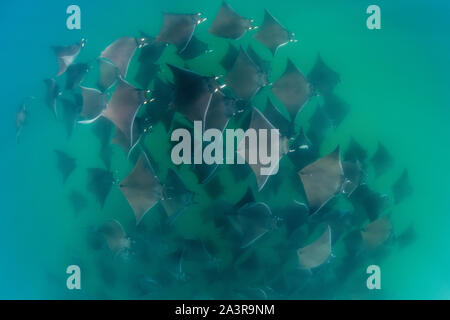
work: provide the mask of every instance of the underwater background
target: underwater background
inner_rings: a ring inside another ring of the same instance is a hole
[[[372,156],[380,140],[394,157],[394,164],[387,173],[378,178],[368,171],[368,181],[375,190],[389,193],[393,183],[406,167],[414,192],[410,197],[391,208],[393,229],[399,233],[413,224],[416,240],[404,248],[393,247],[387,255],[375,262],[381,267],[382,289],[369,291],[366,287],[363,269],[348,277],[343,285],[336,287],[320,287],[307,298],[362,299],[450,299],[450,232],[449,162],[450,79],[449,2],[444,0],[426,1],[344,1],[322,0],[241,1],[229,0],[229,4],[238,12],[260,24],[266,8],[285,26],[296,34],[297,43],[281,47],[273,61],[271,79],[277,79],[284,70],[287,57],[306,75],[314,64],[318,52],[340,75],[342,81],[335,90],[351,107],[351,112],[321,147],[321,155],[329,154],[338,144],[345,147],[353,136]],[[77,125],[71,138],[67,139],[63,125],[55,119],[43,102],[45,91],[43,79],[55,76],[57,64],[50,46],[71,44],[84,37],[88,42],[77,61],[91,61],[107,46],[121,36],[137,36],[139,29],[156,36],[162,23],[162,12],[192,13],[201,12],[209,20],[197,27],[195,34],[215,51],[188,63],[197,72],[224,72],[216,66],[226,49],[227,41],[211,36],[207,29],[220,5],[221,1],[130,1],[3,1],[0,5],[0,25],[2,32],[2,63],[1,96],[3,115],[1,130],[2,198],[3,209],[0,230],[2,254],[0,258],[0,299],[140,298],[123,284],[135,270],[119,271],[107,276],[109,266],[100,267],[98,254],[87,246],[85,239],[89,227],[116,218],[130,234],[136,227],[133,212],[118,189],[113,186],[103,209],[86,190],[86,168],[103,167],[98,155],[99,143],[89,126]],[[187,185],[199,192],[199,203],[186,210],[173,226],[176,233],[187,238],[199,237],[215,239],[214,228],[200,216],[209,199],[199,188],[188,168],[181,168],[180,174]],[[56,165],[53,149],[63,150],[77,158],[77,168],[64,185]],[[23,99],[34,95],[36,100],[29,104],[29,117],[18,144],[15,137],[14,116]],[[157,158],[170,148],[160,127],[145,140],[150,153]],[[116,147],[111,165],[118,180],[123,179],[133,167],[120,148]],[[70,264],[80,265],[82,272],[82,290],[67,291],[65,269]],[[82,30],[66,30],[66,8],[71,4],[80,5],[82,17]],[[372,4],[381,6],[382,30],[367,30],[365,9]],[[84,192],[89,200],[88,207],[76,216],[67,197],[72,188]],[[246,189],[246,182],[237,184],[224,176],[226,196],[238,201]],[[263,193],[254,197],[276,204],[299,195],[299,190],[289,190],[280,194]],[[187,288],[173,289],[165,298],[209,298],[205,285],[195,297]],[[313,97],[296,119],[299,124],[307,123],[316,103]],[[152,209],[141,222],[150,226],[158,213]],[[265,108],[264,94],[253,101],[256,107]],[[259,249],[269,260],[274,248],[266,249],[262,243]],[[261,55],[271,60],[269,51],[255,45]],[[222,261],[230,260],[225,251],[218,250]],[[167,61],[181,65],[182,61],[169,56]],[[251,31],[240,42],[252,42]],[[118,263],[114,268],[126,270],[129,266]],[[129,72],[131,80],[135,71],[132,61]],[[339,260],[339,249],[335,253]]]

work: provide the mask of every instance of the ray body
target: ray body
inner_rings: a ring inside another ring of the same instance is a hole
[[[370,160],[374,168],[375,174],[377,177],[380,176],[387,171],[390,166],[391,166],[393,162],[393,158],[392,157],[384,145],[379,142],[378,146],[376,151]]]
[[[266,77],[268,76],[271,70],[271,62],[260,57],[260,55],[255,51],[251,45],[249,45],[247,49],[247,52],[249,56],[252,60],[266,75]]]
[[[340,97],[333,93],[328,93],[324,95],[324,103],[322,107],[328,116],[332,123],[334,127],[338,127],[345,118],[349,112],[349,107],[347,103]]]
[[[313,145],[309,137],[304,134],[303,129],[301,129],[299,133],[291,143],[288,155],[291,160],[297,169],[302,169],[307,165],[313,162],[318,156],[318,152],[313,147]]]
[[[75,190],[72,190],[69,196],[69,199],[76,214],[80,213],[83,210],[87,207],[87,200],[83,194]]]
[[[370,221],[375,221],[378,217],[386,208],[388,204],[388,199],[387,195],[374,191],[369,188],[367,184],[363,183],[355,189],[349,198],[355,206],[363,209],[366,213]]]
[[[266,75],[248,55],[245,51],[241,48],[237,57],[232,67],[228,73],[225,80],[227,85],[233,92],[237,99],[251,100],[258,92],[261,88],[267,84],[267,79]]]
[[[150,63],[146,63],[144,64],[140,64],[138,71],[135,77],[135,81],[138,83],[141,88],[146,89],[148,88],[150,84],[160,71],[161,70],[159,65],[158,64]]]
[[[367,158],[367,153],[361,145],[353,138],[351,138],[347,148],[344,154],[344,160],[354,162],[359,161],[360,163],[364,163],[364,162]]]
[[[163,42],[157,41],[155,37],[150,36],[142,32],[141,31],[141,35],[145,40],[145,44],[140,51],[139,57],[138,59],[139,63],[143,64],[152,63],[156,63],[160,58],[163,54],[168,44]]]
[[[134,212],[136,219],[136,224],[139,224],[144,216],[155,204],[159,202],[162,196],[162,187],[155,174],[145,153],[142,153],[134,168],[130,173],[119,185],[121,191],[128,201]]]
[[[64,124],[67,134],[68,139],[72,135],[75,124],[76,123],[81,111],[82,107],[81,105],[78,105],[74,102],[70,100],[62,98],[61,100],[62,106],[62,120]]]
[[[246,32],[248,30],[252,28],[252,20],[245,18],[236,13],[224,0],[214,20],[209,29],[210,33],[215,36],[235,40],[241,38]]]
[[[109,144],[102,146],[101,147],[99,152],[100,158],[104,164],[106,169],[109,170],[110,170],[111,166],[111,160],[114,153],[112,146]]]
[[[331,229],[328,225],[326,229],[323,233],[319,238],[312,243],[304,247],[297,250],[298,261],[300,269],[306,269],[310,270],[318,267],[325,263],[330,257],[332,252],[331,249]]]
[[[112,62],[106,59],[99,58],[97,60],[99,68],[99,78],[97,84],[98,88],[103,92],[104,92],[110,88],[116,82],[120,75],[120,72],[117,66]]]
[[[174,96],[174,103],[176,110],[186,116],[190,121],[204,121],[206,113],[211,101],[212,97],[218,86],[213,78],[207,77],[186,69],[173,66],[174,65],[169,65],[174,76],[175,89]]]
[[[167,215],[172,221],[180,214],[192,203],[193,199],[193,193],[187,189],[185,185],[181,179],[176,172],[171,169],[169,169],[167,177],[165,182],[163,186],[163,199],[160,201]]]
[[[289,58],[287,64],[285,71],[281,77],[276,81],[272,87],[272,92],[283,104],[287,109],[293,121],[297,114],[303,107],[309,99],[311,95],[311,89],[309,83],[298,68],[293,63]]]
[[[220,65],[227,71],[229,71],[233,66],[239,54],[239,49],[236,48],[233,44],[229,42],[228,44],[228,48],[226,53],[222,58],[220,62]]]
[[[145,115],[149,120],[151,124],[155,124],[160,121],[164,124],[166,130],[169,130],[175,112],[175,108],[173,108],[173,104],[175,93],[175,87],[172,83],[161,80],[159,77],[156,77],[153,84],[152,96],[151,103],[147,104],[145,110]]]
[[[287,205],[284,206],[278,210],[273,212],[282,219],[283,224],[285,225],[287,237],[289,238],[303,225],[308,222],[309,212],[309,208],[305,204],[298,202],[294,200]]]
[[[210,51],[209,48],[208,44],[206,42],[202,41],[195,36],[192,36],[192,37],[185,49],[180,53],[177,54],[184,60],[191,60],[196,58]]]
[[[265,203],[259,202],[252,202],[246,204],[239,208],[236,215],[230,217],[230,222],[239,235],[240,241],[240,248],[242,249],[248,247],[263,236],[275,226],[275,219],[269,207]]]
[[[260,147],[260,141],[256,144],[251,144],[244,138],[239,143],[237,149],[237,154],[244,159],[250,166],[256,177],[259,192],[263,188],[270,176],[261,174],[261,169],[267,167],[267,165],[262,164],[258,158],[256,163],[249,163],[249,153],[257,154]],[[261,128],[267,130],[267,144],[266,149],[268,154],[272,154],[271,145],[272,134],[271,130],[275,128],[260,111],[253,107],[251,122],[249,128],[255,129],[258,133]],[[271,163],[272,169],[279,165],[279,162],[284,155],[288,152],[288,142],[285,137],[279,136],[279,158],[276,164]]]
[[[76,162],[75,158],[70,157],[67,153],[57,150],[54,150],[57,158],[57,165],[63,177],[63,183],[65,183],[67,179],[72,173],[75,170],[76,166]]]
[[[316,107],[315,111],[309,121],[309,128],[307,134],[311,141],[314,149],[318,152],[321,145],[325,139],[328,132],[332,127],[332,123],[328,116],[324,111],[322,106],[318,104]]]
[[[389,216],[385,216],[374,221],[369,224],[362,230],[361,229],[361,234],[364,245],[367,249],[374,249],[378,247],[388,240],[392,233],[392,227]]]
[[[307,198],[311,214],[315,213],[337,194],[341,191],[341,187],[343,182],[344,173],[340,159],[340,152],[338,147],[333,152],[326,156],[317,160],[299,171],[299,175],[301,179]]]
[[[359,162],[353,163],[355,162],[344,161],[342,164],[344,175],[344,181],[342,187],[342,191],[345,195],[350,196],[363,181],[364,175],[361,166]]]
[[[266,10],[265,11],[264,20],[262,25],[257,32],[254,37],[257,40],[269,49],[274,56],[277,51],[281,46],[285,45],[290,42],[294,41],[294,34],[285,28]]]
[[[100,143],[101,148],[105,147],[105,146],[109,145],[114,127],[113,123],[109,120],[107,118],[101,117],[93,123],[92,127],[94,135],[96,136]]]
[[[117,67],[122,77],[125,78],[127,74],[130,61],[134,54],[137,48],[143,45],[143,44],[140,40],[133,37],[123,37],[118,39],[111,44],[101,53],[100,58],[109,60],[111,62]]]
[[[136,88],[120,78],[117,83],[116,88],[110,100],[108,101],[106,109],[102,113],[102,115],[111,121],[122,133],[126,140],[127,147],[132,147],[137,141],[139,137],[136,134],[134,123],[135,118],[140,106],[146,103],[146,92]]]
[[[204,128],[205,130],[213,128],[223,131],[226,127],[230,119],[233,115],[236,109],[236,102],[234,98],[229,97],[220,90],[215,92],[212,96],[211,101],[206,111],[204,119]]]
[[[61,91],[59,86],[55,80],[53,79],[45,79],[44,81],[46,85],[47,88],[45,100],[47,105],[53,113],[56,118],[57,115],[56,102],[58,97],[61,95]]]
[[[57,58],[58,63],[58,67],[57,76],[62,75],[75,60],[84,46],[85,42],[83,38],[82,40],[72,45],[68,46],[53,46],[52,48]]]
[[[100,91],[96,89],[84,87],[80,87],[83,99],[83,103],[82,108],[80,115],[84,120],[79,121],[82,123],[89,123],[97,119],[101,114],[106,107],[107,99],[106,95]]]
[[[315,90],[322,94],[331,93],[339,82],[340,82],[340,78],[339,74],[332,69],[327,65],[325,63],[322,58],[319,54],[313,67],[307,77],[309,81]]]
[[[395,203],[397,204],[404,200],[404,199],[412,194],[413,190],[413,188],[409,180],[409,178],[407,170],[405,169],[402,173],[400,177],[396,180],[392,187],[393,194]]]
[[[267,98],[266,107],[264,111],[265,117],[272,123],[275,128],[279,129],[280,133],[285,137],[290,138],[294,136],[295,132],[294,124],[283,116],[279,110],[275,107],[269,98]]]
[[[89,70],[89,65],[86,63],[74,63],[69,66],[66,71],[66,82],[65,89],[68,90],[72,90],[80,84],[86,74]]]
[[[97,200],[100,204],[102,209],[106,199],[114,183],[114,179],[113,174],[109,171],[104,169],[98,168],[88,168],[88,190],[93,193]]]
[[[189,43],[193,35],[195,29],[197,25],[203,21],[200,14],[182,14],[164,13],[163,24],[161,28],[160,32],[156,38],[157,41],[162,42],[173,44],[177,47],[179,53],[183,52]]]
[[[121,224],[116,220],[110,220],[99,228],[99,232],[103,235],[107,245],[109,249],[112,253],[116,255],[129,249],[131,245],[131,241],[127,236]]]

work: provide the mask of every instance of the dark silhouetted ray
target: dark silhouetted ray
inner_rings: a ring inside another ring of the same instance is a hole
[[[44,81],[46,85],[47,89],[46,96],[45,100],[47,105],[53,113],[55,117],[57,116],[56,103],[57,98],[61,95],[61,92],[59,86],[54,79],[45,79]]]
[[[332,123],[334,127],[337,127],[344,119],[347,115],[349,111],[349,105],[345,102],[338,96],[333,93],[328,93],[324,95],[324,102],[323,106],[324,110],[328,116]]]
[[[253,48],[250,44],[247,49],[247,53],[248,55],[252,60],[266,75],[266,76],[270,73],[271,69],[271,62],[267,60],[262,59],[258,54]]]
[[[374,249],[378,247],[389,239],[392,233],[392,227],[390,219],[387,215],[383,217],[378,219],[374,221],[369,224],[362,230],[361,229],[361,234],[364,245],[366,249]]]
[[[136,133],[134,126],[134,121],[139,108],[142,104],[146,103],[146,91],[138,89],[121,79],[119,79],[117,83],[116,88],[111,98],[108,103],[106,108],[103,112],[103,116],[107,118],[116,125],[117,128],[121,131],[125,138],[129,147],[131,147],[135,144],[139,137]]]
[[[279,47],[280,47],[290,42],[294,41],[294,34],[286,29],[266,10],[265,11],[264,21],[262,25],[254,36],[254,38],[260,42],[265,46],[275,55]]]
[[[169,169],[165,182],[163,186],[163,198],[161,203],[168,217],[173,221],[188,206],[192,203],[193,199],[193,193],[188,190],[185,185],[176,172],[171,169]]]
[[[349,144],[345,153],[344,154],[344,160],[353,162],[358,161],[362,163],[366,160],[367,156],[367,153],[359,143],[353,138],[351,138]]]
[[[166,130],[169,130],[175,110],[176,109],[172,107],[172,103],[174,99],[175,89],[173,84],[162,80],[157,76],[154,81],[151,102],[146,105],[144,114],[152,125],[160,121],[164,124]]]
[[[138,71],[135,77],[135,81],[138,83],[141,88],[147,89],[152,81],[158,74],[160,71],[160,67],[158,64],[150,63],[141,63],[139,67]]]
[[[99,119],[94,122],[92,126],[93,128],[93,132],[98,139],[100,143],[101,149],[105,146],[109,145],[114,127],[113,123],[109,120],[103,117],[100,117]]]
[[[404,199],[412,194],[413,190],[411,183],[410,183],[407,170],[405,169],[400,176],[393,185],[392,189],[395,203],[397,204],[404,200]]]
[[[234,204],[234,208],[237,210],[247,204],[255,202],[255,200],[253,192],[251,188],[249,187],[248,187],[245,194],[242,197],[239,201]]]
[[[200,23],[206,19],[201,19],[201,14],[182,14],[164,13],[164,18],[162,27],[159,34],[156,38],[157,41],[169,43],[175,45],[180,53],[186,48],[193,35],[196,26]]]
[[[239,236],[240,248],[245,248],[251,245],[263,236],[269,231],[275,227],[276,219],[272,214],[270,208],[265,203],[259,202],[255,202],[251,203],[247,203],[238,210],[236,215],[229,217],[230,223]]]
[[[143,46],[140,52],[138,60],[140,64],[152,63],[156,63],[162,55],[164,51],[168,44],[163,42],[157,41],[155,37],[152,37],[142,32],[141,31],[141,36],[146,39],[147,44]]]
[[[106,169],[109,170],[110,170],[111,166],[111,159],[113,155],[113,149],[111,145],[109,144],[105,144],[107,145],[101,146],[99,156],[100,154],[100,158],[104,164]]]
[[[187,46],[182,52],[177,54],[184,60],[191,60],[206,53],[210,51],[207,43],[200,40],[195,36],[192,36],[192,37]]]
[[[396,241],[400,247],[404,247],[409,245],[413,243],[416,240],[417,236],[415,229],[413,225],[411,225],[407,228],[396,237]]]
[[[57,158],[57,164],[58,168],[62,175],[63,179],[63,183],[65,183],[67,179],[75,169],[76,167],[76,162],[75,158],[70,157],[69,155],[64,152],[58,150],[54,150]]]
[[[81,112],[81,116],[84,120],[79,121],[82,123],[89,123],[97,119],[101,114],[106,107],[107,99],[106,95],[100,91],[92,88],[80,87],[81,89],[83,99],[83,103]]]
[[[129,249],[131,245],[130,239],[127,237],[125,232],[121,224],[116,220],[111,220],[99,227],[98,231],[104,236],[107,246],[112,253],[116,255],[125,251]]]
[[[388,205],[388,197],[384,194],[379,193],[372,190],[366,184],[362,184],[354,190],[350,197],[350,199],[355,206],[364,209],[370,221],[375,221],[378,217]]]
[[[311,214],[315,213],[338,193],[340,192],[343,181],[344,173],[341,164],[339,146],[333,152],[326,156],[315,161],[299,171],[299,175],[302,181],[307,198]]]
[[[266,107],[264,111],[264,114],[268,120],[272,123],[275,128],[279,129],[281,135],[286,136],[284,137],[291,138],[295,133],[295,129],[293,123],[284,117],[281,113],[273,104],[269,97],[267,100]]]
[[[143,217],[162,197],[162,187],[154,173],[149,161],[145,153],[142,153],[134,168],[126,178],[119,185],[120,189],[128,201],[134,212],[136,220],[136,224],[139,224]]]
[[[233,39],[239,39],[245,34],[247,30],[252,29],[252,20],[242,17],[238,14],[224,1],[223,1],[220,9],[209,29],[209,32],[215,36],[224,38]]]
[[[72,45],[68,46],[53,46],[52,48],[57,58],[58,62],[58,68],[57,77],[64,73],[67,69],[74,61],[80,52],[82,47],[86,44],[84,38],[82,40]]]
[[[115,41],[110,45],[101,53],[100,58],[106,59],[110,61],[119,69],[120,75],[124,78],[126,77],[130,61],[138,47],[142,47],[143,45],[142,39],[137,39],[133,37],[122,37]]]
[[[67,68],[66,75],[66,84],[65,89],[68,90],[72,90],[80,84],[83,79],[85,75],[89,70],[89,65],[85,63],[74,63],[76,64],[72,64]]]
[[[239,54],[239,50],[231,43],[228,43],[228,49],[226,53],[220,62],[221,66],[227,71],[229,71],[233,66]]]
[[[183,114],[192,121],[204,121],[205,115],[212,98],[213,93],[215,92],[218,86],[214,79],[215,78],[206,77],[189,70],[169,65],[172,71],[174,77],[175,87],[174,104],[177,111]]]
[[[99,79],[97,83],[98,88],[103,92],[107,90],[116,82],[120,75],[120,72],[118,68],[111,62],[105,59],[98,58],[100,59],[97,59],[99,67]]]
[[[308,137],[304,133],[302,128],[299,133],[295,139],[291,143],[288,155],[291,160],[297,169],[301,169],[312,162],[318,157],[316,150],[312,148],[312,143]]]
[[[69,199],[76,214],[77,214],[84,210],[87,206],[87,200],[83,194],[75,190],[72,190],[69,196]]]
[[[308,207],[304,204],[296,201],[292,201],[292,202],[278,210],[273,212],[282,219],[282,221],[285,226],[286,230],[286,234],[288,238],[300,227],[306,223],[307,223],[309,215],[309,211]]]
[[[342,186],[342,192],[349,197],[362,182],[364,175],[361,166],[359,162],[355,162],[344,161],[342,164],[344,175],[344,182]]]
[[[266,75],[248,55],[245,51],[241,48],[237,57],[232,67],[229,71],[226,77],[226,84],[233,92],[236,97],[240,99],[249,100],[264,86],[266,85],[267,81]]]
[[[206,272],[216,269],[219,261],[212,255],[211,251],[203,241],[199,240],[186,240],[182,242],[183,252],[183,256],[182,267],[185,272],[188,276],[204,276]]]
[[[319,54],[317,57],[315,64],[308,75],[308,79],[314,89],[322,94],[326,94],[332,92],[337,84],[340,82],[340,78],[339,74],[326,65],[323,60]]]
[[[382,145],[379,141],[378,146],[376,151],[370,160],[374,168],[377,177],[381,175],[391,166],[393,162],[393,158],[392,157],[387,150],[384,145]]]
[[[267,168],[270,166],[262,164],[258,158],[255,164],[251,163],[250,162],[249,154],[252,153],[257,155],[261,142],[251,144],[245,137],[239,143],[237,149],[237,154],[249,164],[256,177],[259,192],[263,188],[270,176],[261,174],[261,168]],[[271,146],[272,133],[271,131],[274,127],[264,116],[260,111],[253,107],[251,122],[249,128],[255,129],[258,133],[261,128],[267,130],[267,144],[266,148],[268,156],[272,153]],[[272,170],[278,166],[281,159],[288,151],[288,141],[286,137],[280,136],[279,141],[279,158],[277,164],[271,163]]]
[[[130,144],[129,140],[125,135],[119,128],[115,128],[113,137],[111,141],[111,143],[116,145],[120,147],[127,156],[129,156],[131,152],[135,147],[138,144],[140,136],[136,125],[134,125],[133,128],[133,134],[134,140],[130,146]]]
[[[229,120],[235,112],[236,108],[235,103],[237,102],[232,98],[227,96],[219,90],[214,93],[206,113],[204,121],[204,128],[205,130],[213,128],[223,131],[226,127]]]
[[[310,270],[320,266],[326,262],[330,257],[332,252],[331,249],[331,229],[328,225],[326,229],[323,233],[319,238],[312,243],[304,247],[297,250],[299,266],[302,269],[306,269]]]
[[[64,124],[67,134],[67,138],[71,137],[74,127],[78,117],[79,117],[82,107],[81,105],[78,105],[72,101],[67,99],[61,98],[62,108],[62,120]]]
[[[324,111],[321,105],[317,104],[315,111],[309,121],[309,128],[307,134],[311,141],[314,149],[318,152],[321,144],[322,144],[327,134],[328,130],[332,127],[332,123],[327,115]]]
[[[293,121],[297,114],[302,108],[311,96],[311,91],[310,86],[306,79],[297,67],[293,63],[290,59],[288,59],[286,68],[282,76],[276,81],[272,87],[272,92],[283,104],[287,109]]]
[[[98,168],[88,168],[88,190],[93,193],[97,200],[100,204],[102,208],[114,182],[113,174],[109,171],[104,169]]]

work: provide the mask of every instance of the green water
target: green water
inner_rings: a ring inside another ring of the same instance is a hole
[[[306,74],[313,67],[317,53],[342,77],[336,91],[351,107],[351,111],[339,127],[330,134],[320,151],[325,156],[338,145],[345,147],[352,136],[367,149],[369,156],[373,154],[379,141],[385,145],[396,161],[387,173],[376,179],[372,171],[368,170],[368,183],[376,190],[390,194],[391,185],[406,167],[414,189],[413,195],[402,203],[391,207],[393,228],[398,234],[412,224],[417,232],[417,239],[404,249],[392,248],[387,256],[375,262],[382,268],[382,290],[370,291],[365,288],[364,268],[354,273],[339,287],[326,288],[314,298],[425,299],[448,299],[450,295],[450,278],[446,267],[450,264],[448,244],[449,208],[448,186],[450,154],[447,150],[449,112],[448,73],[450,69],[448,37],[444,30],[448,30],[448,4],[438,0],[431,4],[421,1],[376,1],[382,11],[382,30],[366,29],[366,7],[372,3],[361,1],[229,1],[230,5],[243,16],[254,18],[258,26],[262,21],[265,7],[284,25],[295,33],[299,42],[281,47],[273,61],[270,80],[274,81],[281,75],[288,57]],[[102,210],[88,192],[89,207],[76,217],[67,197],[71,189],[86,191],[86,168],[104,167],[98,156],[99,143],[89,126],[78,125],[70,139],[66,140],[63,125],[56,123],[40,99],[30,109],[30,120],[14,153],[12,209],[3,214],[9,214],[5,247],[7,254],[3,265],[7,267],[1,291],[3,296],[25,298],[136,298],[127,286],[132,274],[145,271],[145,267],[109,260],[86,245],[86,234],[89,226],[101,224],[110,219],[118,219],[128,233],[136,229],[133,212],[117,187],[113,187]],[[140,30],[156,35],[162,22],[161,11],[185,13],[201,12],[210,19],[196,29],[196,36],[209,43],[214,52],[188,63],[193,70],[210,75],[224,73],[217,65],[227,46],[225,40],[212,37],[207,30],[219,7],[220,1],[156,1],[101,1],[97,3],[80,2],[83,18],[81,32],[64,30],[65,5],[43,4],[39,14],[30,8],[22,12],[14,4],[7,8],[18,15],[17,22],[37,23],[46,20],[35,31],[20,24],[8,47],[11,52],[28,41],[33,42],[34,63],[26,62],[14,72],[30,75],[25,79],[15,75],[4,95],[13,106],[21,101],[17,87],[25,88],[28,93],[43,98],[44,88],[41,80],[52,75],[57,67],[49,45],[70,43],[83,36],[89,40],[78,61],[91,61],[117,37],[135,35]],[[172,232],[178,236],[213,241],[224,267],[234,262],[223,240],[204,210],[213,201],[197,183],[189,168],[183,167],[179,172],[188,187],[197,193],[197,203],[188,208],[172,227]],[[170,163],[168,137],[162,126],[156,126],[144,143],[164,173]],[[56,168],[53,151],[56,147],[76,156],[78,167],[64,186]],[[238,200],[245,191],[248,183],[255,187],[254,177],[236,184],[221,167],[218,172],[225,190],[220,199]],[[301,200],[302,193],[300,181],[297,187],[289,186],[278,193],[264,192],[255,197],[277,207],[291,198]],[[80,264],[83,271],[83,292],[68,291],[65,287],[65,268],[70,264]],[[117,180],[123,179],[133,166],[115,145],[112,166]],[[271,237],[258,244],[254,250],[269,263],[277,257]],[[306,125],[318,100],[313,97],[297,117],[297,124]],[[115,281],[106,281],[99,266],[102,259],[120,271]],[[170,292],[168,298],[194,298],[192,288],[180,286]],[[271,59],[270,53],[252,39],[250,32],[239,43],[251,43],[265,59]],[[183,65],[182,61],[174,56],[175,49],[170,47],[160,61]],[[141,223],[140,228],[152,226],[160,213],[152,209]],[[254,98],[254,106],[264,108],[268,89]],[[133,79],[137,66],[134,58],[127,79]],[[164,66],[161,76],[170,78],[170,71]],[[336,262],[341,251],[338,243],[335,249]],[[197,295],[208,294],[207,285]]]

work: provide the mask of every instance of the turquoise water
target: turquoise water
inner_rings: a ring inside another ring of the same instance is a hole
[[[228,1],[243,16],[255,18],[256,24],[261,24],[265,7],[297,36],[299,42],[280,48],[273,62],[272,81],[282,74],[288,56],[305,73],[309,72],[319,51],[327,64],[340,73],[341,82],[335,90],[351,107],[351,111],[341,125],[330,135],[321,149],[323,156],[339,145],[346,146],[352,135],[373,155],[379,140],[385,145],[395,160],[393,167],[377,180],[369,171],[369,182],[375,190],[389,193],[392,184],[405,167],[408,171],[415,192],[410,198],[392,208],[393,229],[399,233],[413,223],[418,238],[404,249],[393,248],[386,257],[378,261],[382,271],[382,290],[373,293],[365,289],[358,272],[349,277],[343,285],[314,296],[319,298],[432,299],[450,299],[450,286],[448,246],[449,208],[448,186],[450,154],[447,150],[450,95],[448,91],[450,65],[448,37],[450,5],[445,1],[377,1],[382,13],[382,30],[369,31],[365,25],[367,6],[375,3],[360,1]],[[220,1],[198,1],[95,1],[77,1],[82,11],[82,31],[70,31],[65,28],[65,9],[71,3],[64,1],[18,2],[1,4],[0,22],[3,33],[1,57],[3,71],[1,97],[5,116],[2,131],[3,196],[4,210],[0,231],[3,254],[0,260],[0,298],[134,298],[134,294],[126,289],[127,277],[143,267],[122,266],[118,262],[117,268],[128,271],[113,284],[104,281],[98,267],[99,255],[86,247],[85,236],[89,226],[101,224],[112,218],[119,220],[128,233],[135,229],[133,212],[118,189],[114,186],[102,210],[93,197],[86,192],[89,202],[88,209],[75,216],[67,197],[71,189],[86,191],[86,168],[103,166],[97,155],[99,145],[89,126],[77,126],[72,137],[67,141],[62,123],[56,122],[42,100],[46,91],[42,79],[55,75],[57,65],[50,45],[70,44],[84,37],[89,41],[78,60],[90,61],[117,37],[135,35],[139,29],[156,35],[162,22],[161,11],[187,13],[202,12],[209,20],[197,28],[196,34],[213,48],[215,52],[188,65],[198,72],[222,72],[215,66],[226,48],[226,41],[212,37],[207,30],[219,7]],[[180,171],[186,183],[198,191],[200,202],[187,210],[173,228],[175,233],[187,238],[215,239],[215,229],[203,219],[203,210],[211,201],[192,180],[192,175],[186,167]],[[56,147],[76,156],[78,167],[64,186],[56,166],[53,151]],[[29,120],[18,145],[15,140],[14,115],[23,98],[31,95],[38,97],[29,107]],[[65,267],[70,264],[80,264],[83,271],[83,289],[80,293],[65,289]],[[111,162],[117,179],[125,177],[132,167],[118,147]],[[165,159],[159,151],[169,149],[159,138],[165,136],[159,127],[147,139],[147,146],[155,157]],[[299,194],[300,190],[285,190],[282,195],[266,193],[258,197],[276,204]],[[226,196],[237,200],[245,189],[245,182],[233,186],[229,180]],[[300,125],[306,123],[316,103],[313,99],[296,119]],[[188,288],[171,291],[169,298],[193,298]],[[161,61],[180,63],[171,53],[171,47]],[[264,93],[253,101],[257,107],[265,108]],[[231,263],[232,259],[223,248],[219,253],[224,263]],[[150,226],[157,212],[148,213],[143,223]],[[258,252],[271,258],[272,251],[261,245]],[[271,55],[255,44],[255,48],[267,59]],[[129,75],[131,80],[137,67],[132,63]],[[247,34],[241,43],[251,42],[251,34]],[[340,251],[336,248],[336,260]]]

